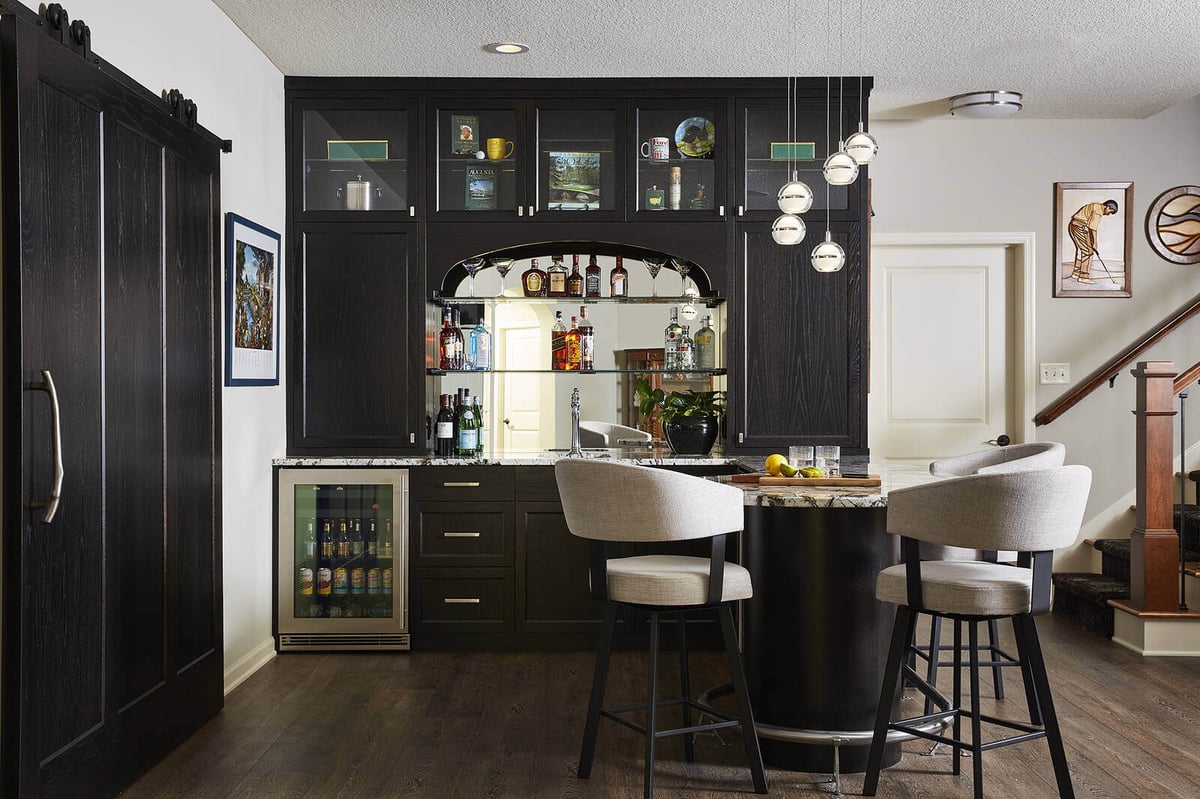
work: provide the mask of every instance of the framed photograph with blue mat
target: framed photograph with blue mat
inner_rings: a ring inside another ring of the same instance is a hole
[[[226,220],[225,386],[263,386],[279,384],[279,307],[278,302],[281,274],[281,238],[279,234],[234,213],[226,213]]]

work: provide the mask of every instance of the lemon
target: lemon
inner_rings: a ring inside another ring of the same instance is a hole
[[[781,471],[781,466],[788,463],[787,457],[781,454],[771,454],[766,458],[765,465],[765,469],[769,475],[779,476]]]
[[[794,477],[800,471],[789,463],[786,462],[780,465],[779,470],[780,476],[785,477]]]

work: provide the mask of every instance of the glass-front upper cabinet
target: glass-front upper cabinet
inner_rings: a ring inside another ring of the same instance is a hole
[[[302,152],[297,180],[301,190],[293,193],[300,206],[296,212],[310,219],[342,217],[346,214],[370,214],[372,218],[413,218],[416,214],[416,173],[413,156],[416,140],[417,103],[381,99],[352,101],[300,100],[295,105],[298,142]]]
[[[528,203],[526,189],[531,156],[524,135],[525,104],[521,102],[498,103],[494,101],[457,100],[452,102],[436,102],[431,105],[433,126],[429,146],[431,156],[429,194],[432,215],[441,220],[463,219],[505,221],[517,216],[525,217]]]
[[[673,221],[694,220],[710,221],[724,218],[726,199],[724,195],[725,169],[731,140],[724,111],[724,103],[718,100],[666,101],[639,103],[635,109],[635,165],[636,186],[629,194],[632,217],[639,221],[660,219]]]
[[[807,184],[813,194],[812,210],[800,216],[807,224],[814,211],[821,211],[822,221],[826,207],[835,219],[852,209],[857,210],[857,181],[847,186],[828,186],[824,180],[822,167],[831,147],[826,135],[825,103],[802,99],[790,114],[786,101],[781,97],[779,101],[746,101],[737,103],[738,142],[735,203],[737,218],[748,221],[771,221],[779,215],[778,192],[783,185],[791,180],[793,170],[799,180]],[[833,148],[837,146],[837,118],[829,122]],[[794,134],[789,135],[789,123],[795,126]]]
[[[589,100],[585,102],[540,101],[532,109],[538,161],[535,182],[531,195],[537,198],[536,211],[554,218],[610,221],[623,219],[623,182],[624,144],[619,134],[624,128],[624,101]]]

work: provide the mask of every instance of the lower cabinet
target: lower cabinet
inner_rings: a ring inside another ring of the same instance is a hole
[[[511,569],[422,569],[414,569],[411,582],[414,630],[469,633],[508,632],[513,629],[513,582]]]
[[[517,554],[517,630],[533,632],[583,632],[600,628],[605,603],[591,596],[588,577],[589,542],[569,533],[561,506],[558,502],[518,502],[516,506]]]

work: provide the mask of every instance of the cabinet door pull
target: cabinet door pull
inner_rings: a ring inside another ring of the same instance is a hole
[[[744,215],[744,206],[740,205],[737,208],[737,215],[740,217]]]
[[[410,205],[408,208],[408,212],[410,217],[415,217],[416,213],[415,206]]]
[[[480,604],[481,602],[480,598],[474,597],[447,597],[443,600],[445,604]]]
[[[725,206],[720,204],[719,209],[719,216],[724,217],[725,215]]]
[[[449,538],[481,538],[481,532],[461,532],[445,531],[442,537]]]
[[[534,215],[535,211],[535,206],[530,204],[529,209],[529,216],[531,217]]]
[[[524,206],[520,204],[517,208],[517,212],[519,217],[523,217],[524,215]]]
[[[54,481],[48,499],[31,502],[31,507],[44,509],[42,523],[51,523],[56,514],[61,496],[64,475],[62,451],[60,411],[60,406],[55,385],[49,370],[42,370],[43,381],[30,383],[29,389],[34,390],[45,391],[49,396],[51,404],[52,422],[52,445],[54,465]]]
[[[744,433],[740,432],[738,434],[738,442],[740,443],[744,443]]]
[[[448,488],[460,487],[461,488],[471,488],[480,486],[480,482],[476,481],[471,481],[457,482],[450,481],[446,482],[443,482],[443,487]]]
[[[415,433],[411,432],[410,431],[409,438],[409,442],[410,444],[415,443]]]

